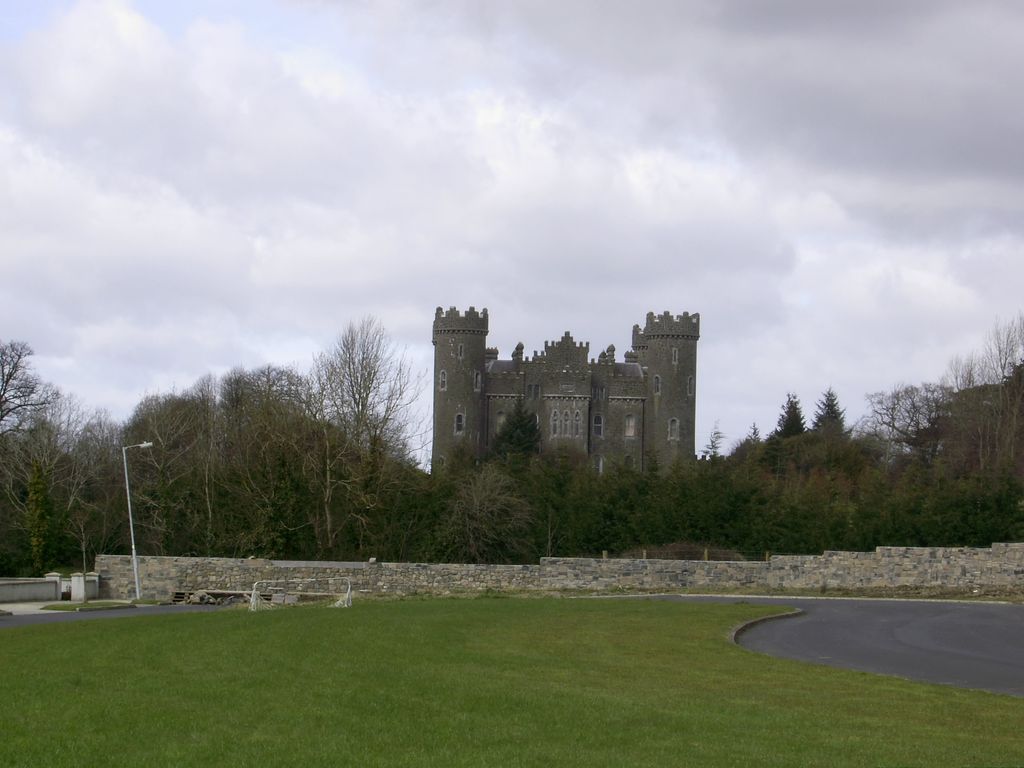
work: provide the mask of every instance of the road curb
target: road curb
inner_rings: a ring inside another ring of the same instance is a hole
[[[774,614],[753,619],[742,623],[735,627],[730,631],[729,638],[732,643],[739,646],[738,638],[749,629],[764,622],[795,617],[802,615],[806,612],[799,608],[793,608],[782,613]]]
[[[93,607],[86,604],[75,609],[75,612],[90,612],[112,610],[136,609],[136,606],[132,604],[124,604],[100,606]]]

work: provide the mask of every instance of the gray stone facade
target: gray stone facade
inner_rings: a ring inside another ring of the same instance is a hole
[[[827,552],[819,556],[772,556],[766,561],[735,562],[628,559],[542,558],[538,565],[509,565],[276,561],[272,560],[180,557],[139,557],[142,597],[167,600],[176,593],[202,590],[249,591],[257,580],[341,577],[350,577],[354,589],[374,595],[449,594],[495,591],[631,590],[666,591],[685,589],[713,589],[785,590],[934,588],[967,593],[976,590],[1007,590],[1024,593],[1024,543],[993,544],[991,548],[925,548],[881,547],[872,552]],[[101,597],[125,599],[134,596],[133,577],[130,556],[99,555],[96,560]]]
[[[567,331],[560,340],[546,343],[543,351],[526,357],[521,342],[506,361],[499,358],[497,349],[486,347],[488,313],[471,307],[465,312],[437,307],[433,324],[434,363],[433,398],[434,409],[432,463],[439,464],[460,447],[473,457],[482,458],[517,401],[536,416],[542,437],[541,451],[563,450],[589,457],[598,471],[615,462],[641,469],[652,459],[667,468],[677,459],[694,457],[696,385],[696,347],[700,332],[700,314],[647,314],[645,327],[633,326],[632,347],[619,362],[613,345],[591,358],[589,343],[577,343]]]

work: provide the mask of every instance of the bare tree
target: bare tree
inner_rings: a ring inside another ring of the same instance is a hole
[[[518,495],[514,481],[493,464],[485,464],[476,475],[468,475],[461,484],[442,523],[440,534],[445,553],[449,559],[466,562],[499,562],[517,554],[516,548],[523,540],[532,518],[529,505]]]
[[[68,460],[72,468],[69,474],[77,479],[72,484],[75,493],[67,495],[66,529],[79,547],[83,570],[88,570],[88,555],[115,543],[124,525],[124,519],[119,515],[122,490],[120,479],[120,427],[105,411],[95,411],[80,429]]]
[[[210,554],[215,543],[216,533],[214,502],[222,439],[221,430],[221,417],[218,405],[218,381],[213,375],[207,375],[200,378],[186,394],[192,401],[196,419],[197,439],[194,448],[194,462],[198,476],[197,480],[201,489],[202,511],[204,518],[203,547],[206,554]]]
[[[81,404],[75,397],[66,395],[54,390],[45,404],[33,409],[30,416],[23,417],[18,438],[10,441],[1,480],[12,504],[24,508],[18,489],[26,487],[35,467],[56,483],[68,486],[69,495],[74,496],[85,480],[79,466],[69,468],[65,460],[73,451],[87,417]],[[67,475],[66,482],[62,482],[62,475]]]
[[[335,550],[340,532],[347,526],[354,524],[360,547],[368,535],[383,498],[407,476],[394,467],[411,461],[413,441],[418,434],[413,411],[419,388],[404,354],[398,351],[380,322],[369,317],[349,325],[328,350],[317,356],[307,380],[306,413],[315,426],[316,435],[305,448],[304,463],[306,474],[317,494],[319,510],[314,523],[321,553]]]
[[[350,323],[330,349],[315,358],[312,375],[326,418],[342,429],[350,446],[364,452],[382,451],[391,457],[404,460],[410,458],[411,442],[415,435],[413,409],[419,389],[404,353],[397,350],[383,326],[375,318],[365,317],[358,324]]]
[[[0,344],[0,435],[18,429],[30,414],[44,407],[54,397],[54,391],[43,383],[32,370],[29,359],[33,352],[28,343],[17,341],[11,341]]]
[[[297,538],[309,523],[304,517],[308,502],[295,480],[301,475],[301,452],[296,450],[302,443],[304,381],[301,376],[290,368],[266,366],[253,371],[233,370],[222,378],[220,389],[222,456],[221,483],[233,502],[221,513],[232,516],[225,524],[231,535],[223,543],[226,549],[240,554],[255,553],[273,554],[285,548],[284,538]]]
[[[1017,461],[1021,443],[1022,413],[1024,406],[1024,312],[1008,323],[997,323],[990,332],[982,349],[965,357],[957,357],[950,364],[944,381],[954,394],[951,423],[956,432],[964,458],[981,470],[992,465],[1013,466]]]
[[[888,392],[879,392],[868,395],[869,412],[858,429],[862,433],[876,438],[884,447],[886,460],[891,461],[901,455],[912,455],[927,463],[933,461],[943,448],[944,426],[948,415],[951,392],[948,386],[929,383],[918,385],[898,385]]]
[[[47,551],[63,536],[69,534],[79,543],[85,568],[88,545],[103,538],[107,528],[108,509],[99,510],[95,497],[108,463],[101,460],[96,442],[103,425],[110,425],[109,417],[99,411],[89,415],[76,398],[53,389],[46,404],[31,411],[31,415],[24,418],[18,433],[9,440],[0,476],[0,481],[11,509],[18,510],[14,526],[23,530],[35,528],[35,537],[45,536]],[[47,509],[54,515],[42,531],[37,510],[28,508],[41,497],[45,497]],[[32,489],[34,494],[26,495],[25,489]]]

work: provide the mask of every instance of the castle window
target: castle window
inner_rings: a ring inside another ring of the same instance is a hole
[[[505,423],[506,416],[503,411],[498,411],[496,418],[496,431],[500,431]]]
[[[695,384],[693,376],[689,376],[687,380],[687,396],[694,396],[694,384]]]
[[[636,435],[636,429],[635,418],[633,414],[628,414],[625,416],[624,429],[624,435],[628,438],[634,438]]]
[[[559,433],[559,412],[556,410],[551,413],[551,437],[557,437]]]
[[[439,374],[439,378],[438,385],[440,391],[446,391],[447,387],[447,375],[446,371],[442,370]]]
[[[655,395],[661,394],[661,378],[659,375],[655,375],[653,381],[653,391]]]
[[[566,438],[571,436],[571,427],[570,412],[567,410],[563,412],[563,434]]]
[[[577,410],[574,415],[573,432],[573,437],[579,437],[581,433],[581,412]]]
[[[455,417],[454,428],[455,435],[462,434],[464,430],[465,424],[465,416],[461,413],[457,413]]]
[[[668,439],[671,441],[679,440],[679,421],[675,418],[669,419],[668,428]]]
[[[598,414],[593,417],[593,433],[595,437],[603,437],[603,419],[602,415]]]
[[[679,361],[679,351],[677,347],[672,347],[671,354],[672,352],[672,364],[677,365]]]
[[[527,397],[532,400],[538,399],[540,395],[540,384],[527,384]]]
[[[457,347],[457,356],[459,360],[463,359],[464,355],[464,343],[459,343]]]
[[[481,373],[478,371],[474,371],[474,391],[480,392],[481,387]]]

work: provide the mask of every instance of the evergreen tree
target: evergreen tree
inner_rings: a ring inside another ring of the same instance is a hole
[[[539,452],[541,437],[540,429],[537,424],[536,416],[524,408],[521,401],[517,401],[512,411],[506,418],[504,423],[497,433],[492,449],[493,455],[500,458],[506,458],[510,455],[518,455],[523,456],[535,454]]]
[[[721,454],[721,448],[726,436],[720,430],[718,421],[716,420],[714,427],[709,437],[709,441],[704,448],[702,454],[704,458],[718,458]]]
[[[746,439],[753,443],[761,443],[761,435],[758,427],[755,421],[751,427]]]
[[[806,431],[806,425],[798,397],[794,394],[788,393],[773,436],[784,438],[792,437],[802,434]]]
[[[817,404],[812,428],[816,431],[834,434],[845,434],[845,409],[840,408],[838,398],[834,390],[830,386],[823,395],[821,400]]]
[[[36,574],[42,574],[48,564],[51,545],[50,535],[52,526],[52,508],[46,474],[38,462],[34,462],[27,489],[26,518],[26,526],[29,536],[31,563]]]

